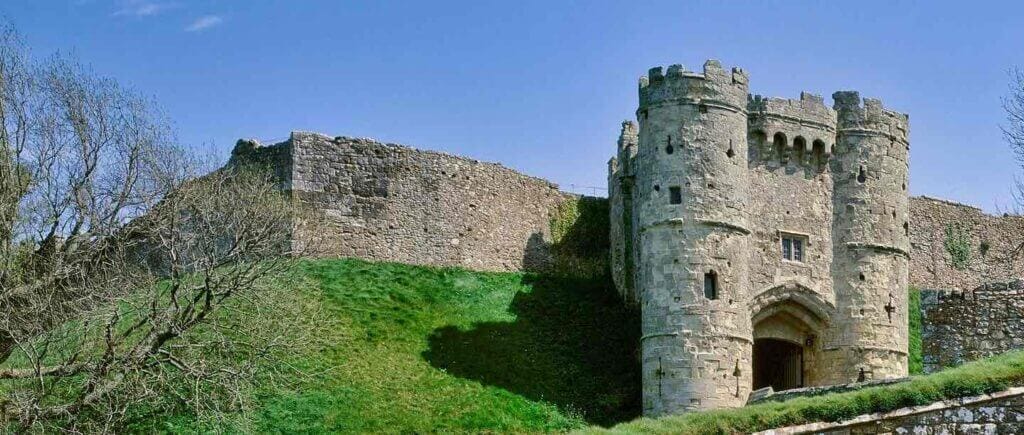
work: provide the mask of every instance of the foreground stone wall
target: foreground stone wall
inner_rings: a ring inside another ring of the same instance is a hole
[[[972,289],[986,282],[1011,279],[1024,276],[1024,252],[1017,256],[1011,255],[1019,244],[1024,241],[1024,216],[1011,215],[1001,216],[990,215],[975,207],[928,197],[913,197],[911,201],[911,255],[910,284],[923,288],[939,288]],[[945,246],[947,227],[961,225],[969,236],[970,257],[965,269],[959,270],[953,267],[950,255]]]
[[[985,284],[971,291],[939,290],[922,290],[921,299],[922,327],[922,353],[925,372],[933,372],[943,368],[994,355],[1010,350],[1024,348],[1024,281]]]
[[[810,433],[821,434],[1012,434],[1024,433],[1024,388],[1014,388],[1006,391],[993,394],[940,402],[925,406],[905,408],[891,412],[863,415],[846,421],[835,423],[817,423],[770,430],[758,433],[765,435],[798,434]]]
[[[243,157],[272,165],[281,178],[284,188],[311,211],[313,217],[297,227],[293,240],[315,255],[347,257],[441,266],[460,266],[480,270],[542,270],[550,263],[550,221],[558,206],[572,195],[562,193],[550,182],[518,173],[501,165],[365,139],[326,136],[295,131],[287,141],[266,147],[247,141],[240,141],[232,157]]]

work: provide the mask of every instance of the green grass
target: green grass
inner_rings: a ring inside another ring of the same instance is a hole
[[[225,421],[214,422],[174,406],[137,406],[130,432],[230,432],[287,433],[384,432],[391,433],[505,432],[668,433],[722,434],[754,431],[817,421],[836,421],[863,414],[1002,390],[1013,385],[1024,385],[1024,353],[1011,353],[894,385],[746,407],[652,419],[639,417],[638,317],[623,309],[607,279],[552,278],[520,273],[488,273],[351,260],[299,261],[295,280],[282,280],[270,295],[292,309],[244,320],[271,328],[301,329],[295,339],[316,338],[274,363],[288,368],[262,367],[269,372],[290,374],[290,380],[253,386],[242,408]],[[913,373],[921,371],[919,293],[910,290],[910,365]],[[252,311],[229,309],[220,315],[229,317]]]
[[[839,421],[863,414],[888,411],[910,406],[919,406],[942,400],[992,393],[1014,386],[1024,385],[1024,352],[1017,351],[925,376],[916,376],[908,382],[888,386],[867,388],[850,392],[792,399],[784,402],[772,402],[735,409],[692,413],[655,419],[643,418],[607,429],[593,427],[580,432],[588,433],[719,434],[746,433],[793,425],[824,421],[829,422]]]
[[[921,333],[922,323],[920,306],[921,302],[921,294],[919,289],[912,287],[909,289],[908,302],[908,319],[909,323],[908,346],[909,371],[911,375],[923,374],[922,338]]]
[[[351,260],[301,261],[299,274],[313,284],[296,285],[292,294],[320,302],[332,325],[318,330],[323,348],[290,356],[284,363],[307,375],[283,387],[256,389],[251,409],[227,430],[281,433],[364,432],[522,432],[561,431],[627,421],[639,415],[639,369],[635,352],[639,329],[638,317],[622,308],[607,278],[596,280],[542,277],[517,273],[487,273]],[[155,415],[140,417],[136,430],[167,430],[177,432],[204,430],[210,425],[185,412],[175,416]]]

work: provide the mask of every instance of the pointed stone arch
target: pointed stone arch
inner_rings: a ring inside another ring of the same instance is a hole
[[[816,385],[820,378],[820,344],[816,343],[829,327],[835,306],[812,289],[796,281],[790,281],[774,285],[758,293],[749,303],[753,333],[753,352],[752,357],[753,389],[771,386],[776,390]]]
[[[772,314],[783,311],[788,312],[798,318],[804,319],[808,326],[822,329],[828,326],[835,305],[823,298],[819,293],[796,281],[789,281],[775,285],[757,293],[750,301],[748,305],[751,314],[752,324],[771,316]]]

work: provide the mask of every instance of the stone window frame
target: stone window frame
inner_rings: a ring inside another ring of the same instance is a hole
[[[681,186],[669,186],[669,205],[681,205],[683,201],[682,198],[682,193]]]
[[[719,300],[721,295],[721,290],[717,272],[713,269],[705,272],[703,275],[702,285],[704,298],[707,300]]]
[[[804,265],[808,263],[808,250],[811,245],[810,236],[809,234],[794,231],[784,230],[779,230],[777,234],[776,243],[779,250],[778,252],[782,261],[787,263]],[[789,255],[786,254],[786,240],[799,241],[800,251],[799,259],[797,259],[795,254],[796,250],[792,248],[793,244],[790,245]]]

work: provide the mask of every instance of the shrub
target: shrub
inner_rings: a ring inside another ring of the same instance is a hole
[[[958,223],[946,225],[946,237],[944,243],[944,247],[950,255],[952,266],[958,270],[965,270],[969,264],[971,256],[971,247],[970,243],[971,235],[971,230],[965,225]]]

